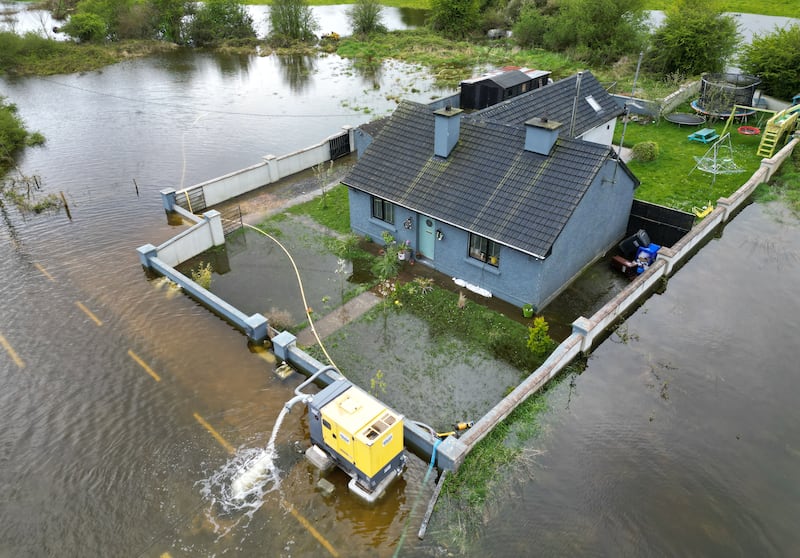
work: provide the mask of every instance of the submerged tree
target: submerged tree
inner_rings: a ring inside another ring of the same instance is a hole
[[[256,39],[256,34],[253,24],[253,20],[243,5],[234,0],[208,0],[199,6],[187,29],[186,37],[194,46],[211,46],[225,40],[238,39]]]
[[[347,14],[351,24],[354,35],[366,36],[372,33],[382,32],[386,32],[386,28],[382,22],[382,14],[383,6],[376,0],[357,0],[351,7],[347,9]]]
[[[44,144],[44,137],[38,133],[29,133],[25,128],[22,121],[18,116],[16,106],[6,102],[4,98],[0,96],[0,207],[4,207],[4,200],[13,204],[21,211],[39,213],[52,208],[57,208],[61,207],[61,202],[56,194],[40,195],[41,185],[39,177],[35,175],[28,176],[16,167],[15,156],[26,147]],[[15,171],[15,175],[7,176],[8,171]]]
[[[307,42],[313,42],[316,38],[315,32],[320,28],[311,9],[305,0],[273,0],[270,10],[270,40],[274,43],[280,45],[287,45],[294,41]]]

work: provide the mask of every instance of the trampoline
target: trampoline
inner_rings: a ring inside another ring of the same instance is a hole
[[[678,124],[679,126],[684,125],[696,126],[704,123],[706,119],[703,115],[678,112],[663,116],[666,120],[672,123]]]
[[[753,109],[753,99],[756,88],[761,82],[759,77],[747,74],[725,73],[712,73],[703,75],[701,82],[700,97],[691,103],[692,108],[699,113],[708,116],[720,118],[745,118],[755,113]],[[748,107],[747,109],[739,108],[733,109],[737,106],[742,107]]]
[[[734,114],[729,108],[718,111],[704,109],[700,104],[700,98],[690,103],[693,109],[702,115],[720,118],[729,118],[733,114],[734,118],[745,118],[754,115],[756,111],[752,108],[737,107]]]

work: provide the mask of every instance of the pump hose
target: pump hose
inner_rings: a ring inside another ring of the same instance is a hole
[[[410,512],[406,519],[406,520],[400,540],[396,549],[393,555],[393,558],[397,558],[403,546],[408,530],[411,518],[413,516],[423,491],[421,487],[414,501]],[[441,439],[437,439],[433,446],[431,458],[429,465],[423,480],[422,485],[424,487],[428,480],[436,460],[436,454],[438,445],[444,440]]]
[[[324,346],[315,328],[309,309],[309,305],[307,301],[302,280],[297,266],[293,258],[290,253],[284,245],[274,237],[266,232],[256,227],[243,222],[243,225],[269,238],[277,244],[284,252],[287,256],[294,270],[300,290],[301,295],[307,318],[312,332],[323,353],[333,367],[341,374],[338,368]]]

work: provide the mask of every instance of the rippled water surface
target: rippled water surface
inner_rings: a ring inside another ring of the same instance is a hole
[[[326,499],[314,488],[318,475],[297,451],[309,437],[300,409],[287,414],[276,438],[273,465],[280,474],[279,490],[265,490],[263,504],[250,517],[216,504],[202,492],[228,466],[266,446],[280,410],[299,380],[276,378],[272,355],[248,347],[242,334],[161,280],[144,276],[135,249],[146,243],[159,244],[182,229],[167,224],[159,198],[160,189],[196,183],[317,142],[341,129],[391,112],[396,95],[423,101],[443,94],[422,69],[393,62],[366,72],[335,56],[316,58],[244,57],[176,52],[82,74],[23,79],[0,78],[0,92],[17,105],[27,126],[48,138],[45,147],[28,150],[19,162],[22,172],[41,175],[44,192],[65,194],[73,215],[24,216],[8,205],[0,209],[0,419],[0,556],[195,556],[228,555],[297,556],[391,556],[402,540],[404,556],[459,554],[448,515],[437,511],[424,544],[414,538],[431,486],[421,486],[427,464],[411,458],[408,472],[376,506],[368,507],[341,489]],[[595,351],[583,376],[555,391],[544,433],[530,448],[541,452],[533,467],[498,472],[504,496],[485,517],[468,556],[576,555],[628,555],[779,556],[796,554],[800,452],[796,396],[798,229],[792,220],[752,205],[671,280],[666,293],[649,301],[629,321],[625,338],[611,338]],[[331,482],[344,487],[344,474],[333,473]]]

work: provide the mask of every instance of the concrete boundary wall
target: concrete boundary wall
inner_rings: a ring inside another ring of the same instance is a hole
[[[177,284],[184,290],[210,309],[230,322],[243,331],[252,341],[261,342],[267,338],[268,330],[267,318],[257,313],[249,317],[236,308],[199,285],[195,281],[176,270],[175,266],[196,256],[215,246],[223,245],[225,241],[220,213],[213,209],[198,217],[174,204],[173,210],[184,218],[196,223],[157,247],[150,244],[143,245],[137,249],[141,263],[145,268],[159,273]]]
[[[661,248],[655,263],[590,318],[580,317],[573,323],[573,333],[557,347],[542,365],[480,419],[460,439],[450,435],[438,446],[436,464],[440,469],[456,471],[472,448],[520,404],[566,368],[578,355],[588,353],[615,323],[626,316],[634,307],[681,263],[689,259],[700,244],[706,241],[744,206],[759,183],[768,181],[790,155],[800,141],[796,136],[771,159],[763,159],[760,168],[731,197],[718,199],[716,208],[671,248]],[[266,318],[259,314],[248,316],[177,271],[174,266],[210,248],[225,243],[219,211],[209,211],[197,217],[176,205],[174,190],[164,190],[162,194],[165,210],[176,212],[196,224],[158,247],[148,244],[138,249],[142,265],[167,277],[178,284],[194,297],[244,331],[252,341],[261,342],[267,339],[269,330]],[[291,360],[305,372],[312,373],[311,369],[322,364],[294,346],[294,336],[288,334],[280,334],[273,339],[273,350],[279,358]],[[425,430],[411,423],[404,428],[415,453],[421,458],[430,460],[437,440]]]
[[[186,188],[175,192],[179,195],[198,189],[202,189],[207,207],[212,206],[272,183],[276,182],[288,176],[311,168],[332,159],[330,147],[330,141],[347,135],[349,139],[350,153],[355,149],[355,142],[353,137],[354,129],[349,125],[343,127],[344,131],[330,136],[318,143],[297,151],[280,156],[266,155],[261,162],[248,167]]]
[[[694,253],[697,246],[710,239],[718,228],[732,218],[747,202],[758,185],[769,180],[782,164],[792,153],[800,139],[796,136],[773,158],[763,160],[758,170],[731,197],[719,199],[716,208],[671,248],[661,248],[655,262],[626,288],[589,318],[579,317],[573,324],[573,333],[559,345],[546,361],[526,378],[521,384],[476,422],[471,429],[460,438],[448,437],[437,449],[437,466],[449,470],[457,470],[473,447],[520,404],[568,366],[580,354],[587,354],[617,321],[623,318],[649,293],[656,288],[658,282],[668,277],[680,263],[687,261]]]

